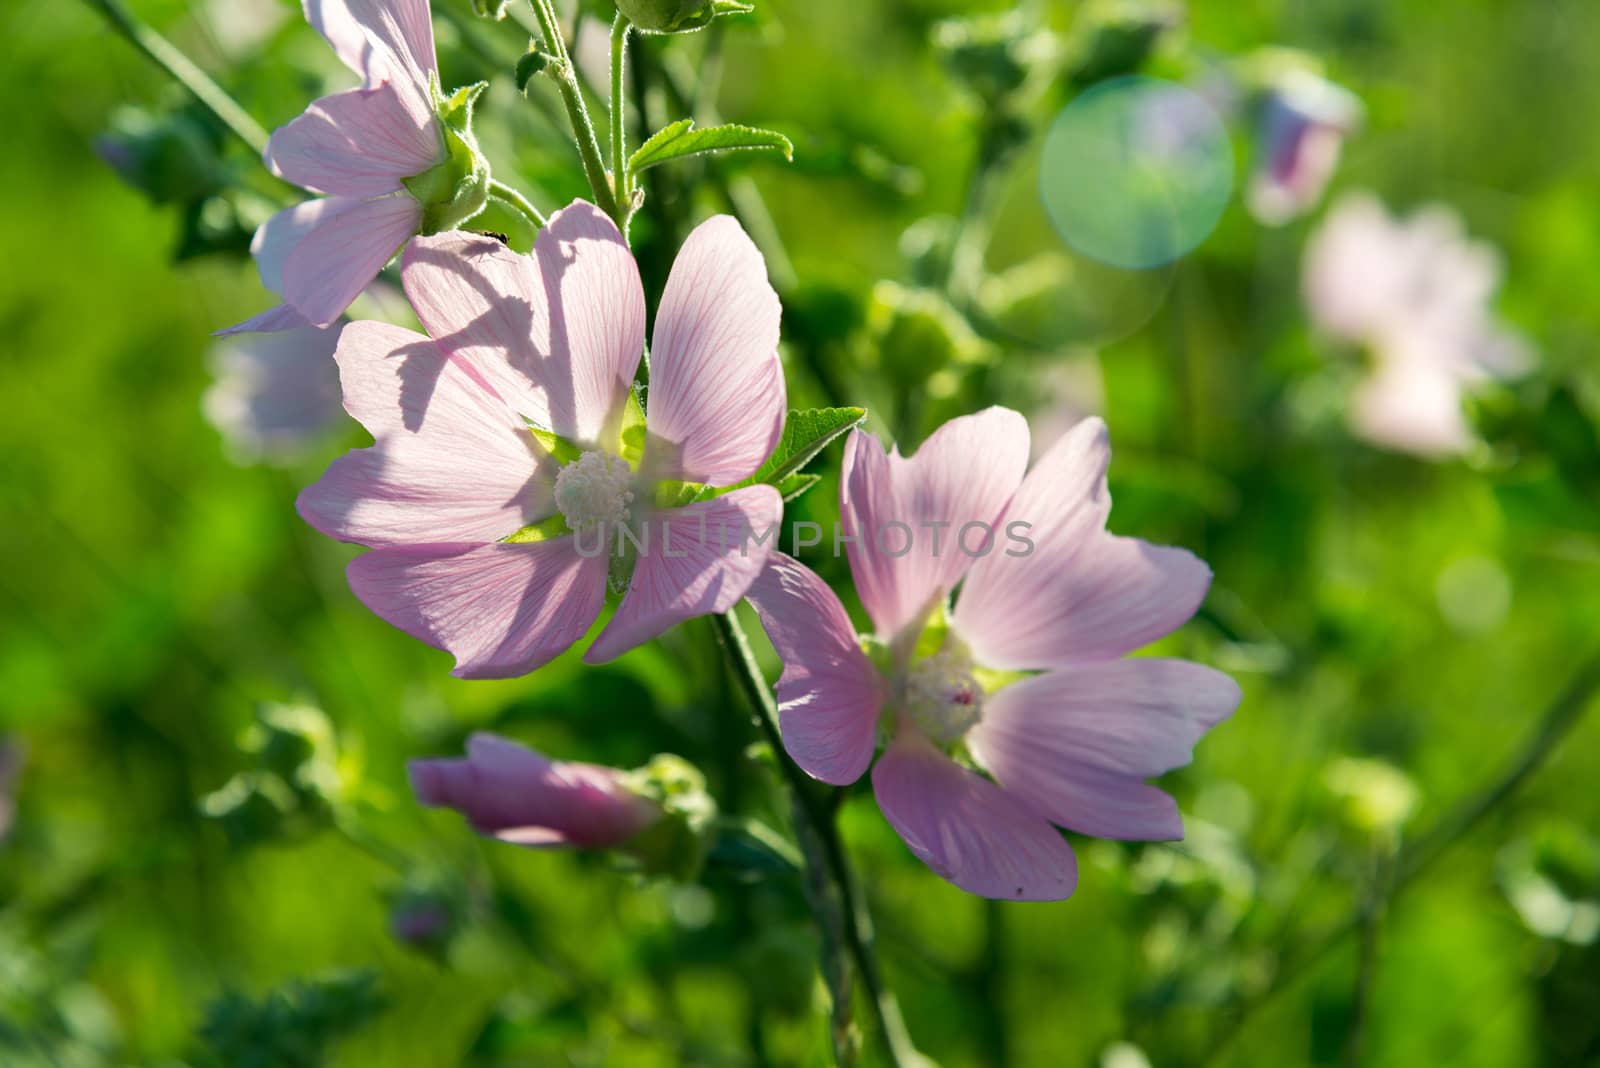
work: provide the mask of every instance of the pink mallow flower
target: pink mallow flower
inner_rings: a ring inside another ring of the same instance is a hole
[[[1347,90],[1307,70],[1295,68],[1282,74],[1265,94],[1261,106],[1257,158],[1247,195],[1248,207],[1259,222],[1273,226],[1283,225],[1316,207],[1336,167],[1345,140],[1360,124],[1363,109],[1360,100]]]
[[[514,844],[537,848],[564,847],[599,850],[619,846],[656,823],[664,815],[660,806],[630,789],[625,772],[599,765],[554,761],[529,748],[490,733],[475,733],[468,741],[466,759],[426,759],[409,762],[408,773],[414,794],[423,806],[454,809],[462,814],[477,832]]]
[[[1030,434],[1022,416],[1002,407],[948,421],[910,457],[885,452],[876,438],[856,430],[847,444],[841,484],[842,521],[857,591],[877,631],[861,643],[839,599],[817,575],[777,552],[749,594],[785,667],[778,685],[781,730],[788,753],[809,774],[830,784],[851,784],[869,767],[880,735],[888,744],[871,773],[879,808],[917,857],[958,887],[987,898],[1056,901],[1071,894],[1077,881],[1076,857],[1055,826],[1114,840],[1181,839],[1183,825],[1173,799],[1142,781],[1188,763],[1196,740],[1232,712],[1241,695],[1234,681],[1216,670],[1181,660],[1125,657],[1189,620],[1209,588],[1210,570],[1189,552],[1107,533],[1109,448],[1104,423],[1091,417],[1067,433],[1027,472]],[[944,605],[959,582],[962,588],[951,612]],[[996,531],[987,552],[981,523]]]
[[[731,609],[765,565],[783,503],[773,486],[755,485],[714,495],[753,474],[782,436],[786,392],[777,350],[780,308],[758,251],[733,218],[713,217],[690,234],[673,266],[657,312],[651,356],[648,414],[641,423],[631,384],[644,345],[645,303],[637,266],[615,225],[593,205],[579,201],[552,216],[529,255],[518,255],[493,238],[454,231],[413,241],[403,258],[403,287],[429,336],[371,321],[345,326],[336,351],[346,409],[373,434],[376,444],[341,457],[297,502],[302,516],[332,537],[373,547],[348,567],[351,588],[373,611],[410,634],[456,655],[455,675],[483,678],[522,675],[549,661],[589,631],[611,590],[627,592],[585,656],[590,663],[610,659],[691,617]]]
[[[1404,220],[1393,218],[1373,195],[1353,192],[1336,203],[1306,245],[1302,282],[1304,299],[1314,325],[1326,335],[1368,349],[1373,365],[1350,399],[1349,422],[1356,433],[1377,445],[1432,457],[1462,452],[1473,440],[1462,407],[1463,394],[1474,384],[1519,372],[1532,360],[1524,342],[1497,322],[1490,304],[1503,270],[1493,247],[1468,239],[1459,216],[1448,208],[1428,205]]]
[[[271,136],[264,160],[274,174],[321,196],[278,212],[258,229],[251,246],[263,284],[285,302],[223,332],[271,331],[332,324],[413,235],[449,229],[482,209],[488,193],[488,173],[470,133],[470,112],[478,87],[462,90],[447,99],[440,91],[428,0],[302,0],[307,20],[330,44],[341,61],[363,79],[361,87],[323,97]]]
[[[202,398],[204,415],[223,437],[231,456],[240,463],[288,461],[300,455],[344,416],[340,400],[338,369],[333,358],[342,323],[327,327],[301,326],[278,332],[242,335],[221,340],[210,354],[214,380]]]

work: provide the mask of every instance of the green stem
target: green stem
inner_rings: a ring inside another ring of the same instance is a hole
[[[1600,655],[1595,656],[1582,666],[1541,717],[1540,724],[1518,756],[1491,783],[1440,820],[1412,846],[1401,850],[1394,863],[1386,897],[1389,903],[1430,868],[1453,845],[1477,826],[1495,807],[1541,767],[1581,718],[1600,687]],[[1196,1063],[1207,1064],[1219,1062],[1250,1019],[1276,995],[1288,989],[1295,980],[1327,957],[1349,935],[1362,929],[1370,913],[1370,901],[1363,901],[1352,913],[1328,929],[1287,952],[1270,988],[1240,1006],[1231,1027],[1205,1051]]]
[[[803,823],[798,836],[809,869],[832,881],[843,911],[845,940],[866,988],[872,1013],[883,1037],[889,1065],[907,1068],[922,1063],[908,1035],[895,997],[885,984],[877,961],[871,920],[864,897],[859,892],[831,809],[824,808],[813,784],[785,753],[778,724],[776,703],[750,648],[747,637],[733,612],[711,616],[738,683],[756,714],[757,723],[789,788],[797,821]]]
[[[514,188],[500,181],[491,179],[490,188],[492,199],[496,199],[521,213],[532,223],[536,230],[541,229],[547,224],[547,219],[526,197]]]
[[[595,203],[621,227],[624,221],[612,192],[595,130],[578,84],[573,62],[567,50],[556,15],[548,0],[531,0],[544,42],[554,61],[551,70],[565,106],[585,173],[595,197]]]
[[[119,33],[178,82],[227,129],[258,156],[265,152],[269,135],[233,98],[182,52],[154,30],[140,21],[117,0],[84,0],[88,5],[100,11]]]
[[[609,111],[612,171],[616,201],[626,217],[630,216],[631,192],[625,157],[625,118],[624,75],[627,39],[630,28],[629,20],[619,11],[613,22],[610,36],[611,90]]]

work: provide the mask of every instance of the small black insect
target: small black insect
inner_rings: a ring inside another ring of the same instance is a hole
[[[507,235],[499,232],[483,230],[474,230],[473,233],[495,239],[503,245],[509,245],[509,239]]]

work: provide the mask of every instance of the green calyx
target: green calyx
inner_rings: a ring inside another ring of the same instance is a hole
[[[711,846],[717,813],[716,803],[707,790],[703,774],[694,765],[673,754],[658,754],[642,767],[627,774],[625,784],[631,792],[659,807],[662,816],[621,846],[620,850],[635,862],[642,873],[687,882],[697,878]]]
[[[479,213],[487,203],[490,189],[490,171],[471,131],[472,111],[475,101],[489,83],[481,82],[457,90],[448,97],[443,96],[435,80],[430,79],[430,86],[444,138],[446,155],[443,161],[427,171],[403,180],[404,187],[424,206],[420,233],[427,235],[455,228]]]

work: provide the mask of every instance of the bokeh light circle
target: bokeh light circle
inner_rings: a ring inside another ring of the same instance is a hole
[[[1210,235],[1231,195],[1234,181],[1234,160],[1225,125],[1207,100],[1181,85],[1144,76],[1130,76],[1099,83],[1072,101],[1057,117],[1045,139],[1040,169],[1040,196],[1058,234],[1079,253],[1117,267],[1144,269],[1170,263],[1198,246]]]

